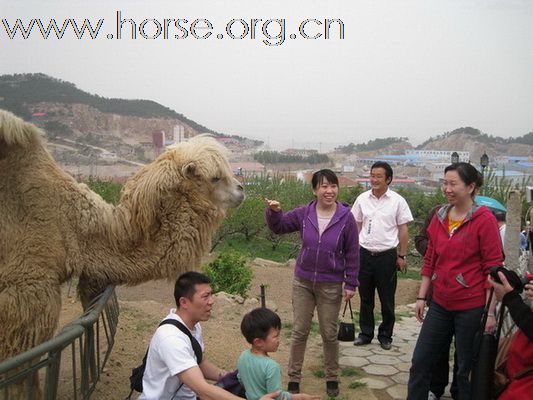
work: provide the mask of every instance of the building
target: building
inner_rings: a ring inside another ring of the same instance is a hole
[[[165,149],[166,142],[165,133],[163,130],[152,131],[152,142],[155,149],[156,156],[162,153]]]
[[[233,172],[236,176],[256,176],[261,174],[265,172],[265,167],[263,164],[256,162],[244,161],[242,162],[230,162],[230,167]]]
[[[281,152],[281,154],[296,156],[308,157],[309,156],[318,154],[318,150],[310,149],[302,149],[290,148]]]
[[[413,160],[420,162],[432,161],[437,162],[443,162],[448,163],[450,162],[452,153],[457,152],[460,162],[470,162],[470,152],[466,151],[456,151],[452,150],[448,151],[438,150],[406,150],[404,155],[412,157]]]

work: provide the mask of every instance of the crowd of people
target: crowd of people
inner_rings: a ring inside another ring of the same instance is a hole
[[[339,184],[337,175],[329,169],[317,170],[311,182],[315,199],[306,205],[285,212],[277,199],[266,199],[266,224],[276,234],[299,232],[301,247],[295,264],[291,295],[293,320],[286,391],[282,386],[281,366],[268,356],[279,347],[281,322],[277,313],[265,308],[255,309],[244,316],[241,325],[242,334],[250,345],[236,361],[239,382],[244,386],[246,399],[311,400],[321,396],[301,393],[302,368],[313,317],[316,311],[323,349],[326,393],[331,398],[339,395],[339,345],[337,337],[340,307],[358,292],[360,298],[359,333],[354,342],[355,347],[368,345],[376,337],[383,350],[391,350],[394,334],[397,272],[406,270],[409,238],[408,225],[414,219],[405,199],[389,187],[394,177],[390,164],[377,161],[370,170],[370,189],[359,195],[352,206],[338,201]],[[490,209],[476,204],[475,196],[484,181],[481,175],[470,163],[455,163],[445,169],[442,190],[448,202],[432,209],[415,243],[417,250],[423,255],[422,278],[415,306],[416,317],[422,324],[411,362],[407,396],[408,400],[440,398],[448,381],[450,346],[454,344],[454,370],[451,394],[454,399],[472,399],[470,380],[477,334],[496,330],[496,302],[506,305],[518,327],[507,354],[507,375],[510,381],[500,396],[503,400],[525,398],[533,391],[533,312],[519,294],[521,288],[513,287],[500,271],[498,279],[490,278],[491,268],[504,266],[504,253],[497,219]],[[195,341],[204,349],[200,322],[208,320],[214,300],[209,278],[199,272],[187,272],[177,279],[174,293],[176,308],[171,310],[165,319],[175,319],[187,327],[191,336],[168,324],[161,324],[153,336],[148,350],[141,399],[173,399],[177,400],[212,399],[235,399],[239,397],[207,381],[217,381],[228,373],[195,352]],[[376,290],[380,301],[382,320],[375,333],[374,301]],[[533,299],[532,282],[524,286],[525,294]],[[479,326],[485,313],[486,326]]]

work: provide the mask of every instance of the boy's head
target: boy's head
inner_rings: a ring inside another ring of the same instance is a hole
[[[253,345],[254,343],[254,339],[266,340],[270,333],[274,330],[278,331],[281,330],[281,321],[279,316],[271,310],[266,308],[256,308],[244,316],[241,325],[241,331],[247,342]]]

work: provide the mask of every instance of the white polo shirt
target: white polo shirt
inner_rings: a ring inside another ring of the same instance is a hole
[[[399,232],[398,226],[413,221],[412,215],[408,205],[404,198],[394,191],[389,189],[379,198],[373,195],[371,190],[365,192],[359,195],[352,208],[352,212],[355,218],[356,222],[362,224],[362,228],[359,234],[359,242],[360,246],[370,251],[377,252],[388,250],[397,246],[399,242],[398,232]]]
[[[138,400],[196,400],[196,395],[188,386],[184,385],[177,391],[181,383],[176,375],[192,367],[199,366],[189,337],[176,327],[168,323],[157,328],[155,333],[151,340],[149,348],[145,371],[143,377],[143,391]],[[197,323],[191,333],[198,340],[203,352],[204,348],[201,326]],[[183,320],[172,309],[165,319],[176,319],[183,324]]]

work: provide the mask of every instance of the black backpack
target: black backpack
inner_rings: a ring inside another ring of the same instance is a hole
[[[158,325],[161,326],[167,324],[173,325],[187,335],[191,341],[192,347],[197,359],[197,363],[200,364],[202,360],[202,350],[200,345],[196,338],[192,335],[188,328],[176,319],[165,319]],[[131,392],[128,398],[131,398],[133,391],[138,391],[136,392],[142,393],[143,389],[142,380],[143,382],[143,377],[146,366],[146,362],[148,353],[148,348],[141,364],[137,367],[132,369],[132,373],[129,379]],[[178,389],[179,390],[183,382]]]

